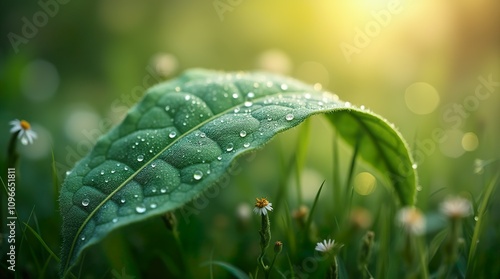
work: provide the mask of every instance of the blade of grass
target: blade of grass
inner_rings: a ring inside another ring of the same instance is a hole
[[[302,195],[301,184],[301,173],[304,166],[307,153],[307,149],[309,145],[310,133],[309,131],[310,121],[308,118],[300,127],[299,134],[297,141],[296,147],[295,168],[296,188],[298,199],[298,204],[301,205],[303,201]]]
[[[333,169],[332,173],[333,191],[332,190],[333,195],[334,207],[333,206],[334,212],[338,212],[341,210],[342,206],[340,205],[342,200],[343,194],[342,187],[340,187],[341,182],[340,181],[340,167],[339,163],[338,144],[338,138],[337,133],[334,134],[333,143],[333,149],[332,147],[333,153],[332,155],[333,159]]]
[[[355,188],[351,187],[354,174],[356,166],[357,159],[359,151],[359,146],[360,142],[359,137],[354,147],[350,165],[346,182],[345,187],[345,193],[351,193],[346,201],[346,213],[344,216],[344,221],[347,221],[349,217],[351,211],[352,201],[354,193],[354,189]]]
[[[290,210],[287,202],[285,202],[285,215],[282,219],[286,230],[284,234],[287,236],[288,241],[288,245],[291,252],[294,253],[296,252],[296,241],[295,234],[292,232],[294,231],[292,225],[292,218],[290,214]]]
[[[40,243],[42,246],[50,255],[52,257],[59,263],[60,263],[60,259],[48,246],[45,242],[35,230],[27,223],[23,222],[23,223],[25,226],[25,228],[29,230],[35,237]]]
[[[305,235],[306,239],[310,239],[310,235],[309,234],[313,216],[317,205],[320,194],[324,185],[325,181],[323,181],[317,192],[310,212],[307,218],[305,229]]]
[[[221,267],[230,273],[235,277],[239,279],[249,279],[250,277],[242,271],[236,267],[230,264],[224,262],[218,261],[210,261],[208,262],[203,263],[199,266],[205,266],[209,265],[209,266],[213,265],[217,265]]]
[[[472,278],[474,273],[475,263],[474,258],[476,251],[478,243],[479,237],[482,233],[484,224],[483,221],[483,217],[484,217],[491,197],[496,187],[498,178],[499,178],[498,172],[496,175],[490,182],[487,186],[478,209],[476,216],[478,218],[474,229],[473,236],[471,241],[467,263],[467,278]]]

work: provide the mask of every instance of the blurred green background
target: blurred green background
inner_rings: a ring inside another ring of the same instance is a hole
[[[363,105],[393,122],[413,148],[420,176],[419,206],[434,209],[437,201],[427,198],[437,190],[445,188],[447,193],[469,192],[474,196],[480,193],[483,182],[475,173],[474,161],[498,158],[500,137],[500,2],[492,0],[418,1],[357,0],[353,1],[220,0],[214,1],[104,0],[96,1],[3,1],[0,5],[1,30],[0,60],[0,154],[3,161],[9,138],[9,121],[17,118],[28,120],[39,137],[32,146],[18,146],[21,157],[17,192],[19,215],[26,220],[33,209],[41,223],[40,229],[53,249],[58,252],[58,227],[54,217],[58,217],[51,175],[52,149],[61,180],[77,159],[87,153],[98,136],[120,121],[127,109],[139,100],[147,87],[176,76],[186,69],[197,67],[228,71],[264,70],[288,75],[336,93],[344,100],[359,106]],[[213,200],[194,224],[179,221],[196,232],[195,225],[204,226],[206,240],[198,239],[189,245],[197,246],[196,241],[207,241],[207,247],[216,251],[214,256],[231,261],[232,250],[220,247],[229,234],[236,243],[241,240],[234,234],[219,232],[231,227],[239,203],[251,204],[256,196],[273,197],[278,183],[293,183],[293,179],[278,175],[284,162],[292,156],[300,132],[300,127],[284,134],[256,155],[256,162],[232,179],[233,186]],[[323,179],[331,186],[332,152],[332,131],[320,117],[311,120],[307,162],[302,178],[304,199],[310,202]],[[360,197],[376,193],[372,176],[365,174],[358,177],[356,190]],[[55,222],[53,226],[41,225],[45,219]],[[206,251],[198,257],[206,261]],[[380,203],[380,198],[372,198],[374,204]],[[342,148],[341,154],[350,154]],[[292,207],[300,206],[289,201]]]

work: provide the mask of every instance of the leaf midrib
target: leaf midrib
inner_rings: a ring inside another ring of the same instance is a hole
[[[179,141],[189,134],[215,119],[232,111],[237,107],[244,105],[242,103],[237,105],[233,106],[226,110],[214,115],[200,123],[194,127],[190,129],[181,135],[176,139],[169,144],[144,164],[128,178],[123,182],[114,190],[100,203],[92,210],[77,231],[73,239],[68,255],[69,255],[66,261],[64,269],[66,272],[70,262],[73,257],[73,253],[78,237],[85,227],[90,220],[104,204],[108,201],[120,190],[143,170],[147,166],[172,146]],[[275,93],[256,98],[253,100],[258,101],[263,100],[267,98],[274,97],[275,95],[284,94],[288,95],[297,94],[304,94],[307,92],[305,90],[300,92],[292,91],[279,91]],[[200,97],[188,92],[181,92],[198,98]],[[240,94],[242,93],[240,88],[236,86]],[[321,111],[317,111],[315,114],[321,113]],[[332,95],[332,93],[327,92],[328,94]],[[323,94],[326,92],[321,92]],[[203,100],[205,103],[207,102]]]

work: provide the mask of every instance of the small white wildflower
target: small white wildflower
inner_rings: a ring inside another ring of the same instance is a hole
[[[334,248],[335,240],[328,239],[327,241],[326,239],[322,241],[324,242],[318,242],[316,245],[315,250],[318,251],[323,252],[325,253],[330,251]]]
[[[10,131],[13,135],[14,134],[18,132],[18,138],[22,141],[20,142],[24,145],[32,144],[33,140],[37,138],[37,134],[31,128],[31,127],[30,123],[24,120],[19,120],[17,119],[12,121],[9,123],[13,126],[12,127]]]
[[[471,215],[472,211],[472,206],[470,201],[464,198],[460,197],[450,197],[440,204],[440,209],[442,213],[450,218],[455,219],[463,218],[468,216]]]
[[[409,233],[416,235],[420,235],[424,233],[425,229],[425,218],[421,211],[414,207],[404,207],[398,212],[397,219],[400,225]]]
[[[272,205],[266,198],[260,198],[262,199],[256,198],[256,201],[255,206],[253,210],[255,214],[263,215],[267,215],[267,211],[271,211],[273,210]]]

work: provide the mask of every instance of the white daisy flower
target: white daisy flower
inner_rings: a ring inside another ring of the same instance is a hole
[[[472,206],[470,201],[464,198],[460,197],[450,197],[440,204],[440,209],[442,213],[450,218],[454,219],[458,219],[466,217],[472,214]]]
[[[37,134],[31,128],[31,127],[30,123],[24,120],[19,120],[17,119],[12,121],[9,123],[13,126],[12,127],[10,131],[13,134],[18,133],[18,138],[22,141],[20,142],[24,145],[32,144],[33,140],[37,138]]]
[[[424,233],[425,229],[425,218],[421,211],[417,208],[413,207],[404,207],[398,212],[397,219],[400,225],[408,232],[415,235],[420,235]]]
[[[267,211],[271,211],[273,210],[272,205],[266,198],[260,198],[262,199],[256,198],[256,201],[255,206],[253,210],[255,214],[263,215],[267,215]]]
[[[327,241],[326,239],[322,241],[324,242],[318,242],[316,245],[315,250],[318,251],[323,252],[325,253],[330,251],[333,249],[335,242],[335,240],[328,239]]]

